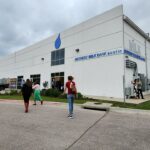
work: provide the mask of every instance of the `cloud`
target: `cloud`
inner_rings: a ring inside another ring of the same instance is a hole
[[[0,0],[0,55],[2,56],[18,50],[24,47],[26,47],[34,43],[50,36],[54,34],[62,31],[68,28],[84,21],[92,17],[110,9],[120,4],[124,4],[124,9],[126,14],[137,24],[141,27],[144,31],[149,32],[149,28],[148,24],[150,23],[149,13],[150,1],[136,0],[129,1],[125,0],[67,0],[64,1],[60,0],[44,0],[40,1],[34,0],[11,0],[7,1],[3,0]]]
[[[126,1],[124,4],[124,10],[127,16],[129,16],[129,18],[130,18],[143,30],[145,31],[143,32],[150,32],[149,23],[150,25],[149,7],[150,9],[150,1],[137,0],[134,0],[130,1],[127,3]]]

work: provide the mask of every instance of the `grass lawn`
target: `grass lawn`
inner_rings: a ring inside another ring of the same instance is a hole
[[[45,101],[59,102],[63,102],[66,103],[67,101],[67,99],[59,98],[50,97],[46,96],[42,96],[42,99]],[[0,99],[4,99],[19,100],[23,100],[23,97],[20,95],[0,95]],[[86,102],[87,100],[80,99],[76,99],[75,102],[75,103],[80,104],[82,104]],[[33,100],[33,96],[31,96],[30,100]]]
[[[138,104],[134,104],[121,102],[111,101],[101,100],[98,102],[103,103],[112,103],[113,105],[113,107],[130,108],[133,109],[137,109],[150,110],[150,99],[149,101]]]
[[[114,107],[120,107],[124,108],[139,109],[150,110],[150,100],[146,102],[144,102],[140,104],[134,104],[126,103],[124,104],[123,102],[109,101],[103,100],[83,99],[77,99],[76,98],[75,103],[80,104],[82,104],[88,101],[93,101],[100,104],[103,103],[112,103]],[[66,99],[60,98],[56,98],[44,96],[42,96],[42,99],[45,101],[59,102],[63,102],[66,103],[67,101]],[[6,99],[23,100],[22,96],[20,95],[0,95],[0,99]],[[33,100],[33,96],[32,95],[30,99]]]

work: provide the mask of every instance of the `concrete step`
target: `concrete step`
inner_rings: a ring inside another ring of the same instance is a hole
[[[81,105],[81,107],[85,109],[91,109],[98,110],[109,111],[111,106],[113,105],[110,103],[105,103],[91,102],[87,102]]]

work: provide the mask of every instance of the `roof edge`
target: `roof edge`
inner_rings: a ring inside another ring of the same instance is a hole
[[[123,15],[123,20],[127,23],[133,28],[141,35],[147,40],[150,42],[150,40],[149,33],[146,33],[141,29],[129,18],[127,16]]]

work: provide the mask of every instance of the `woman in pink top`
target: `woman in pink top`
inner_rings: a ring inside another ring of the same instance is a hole
[[[41,103],[41,105],[43,105],[43,101],[40,95],[40,86],[36,80],[34,84],[32,87],[33,90],[34,88],[34,104],[32,105],[36,105],[36,101],[40,101]]]

